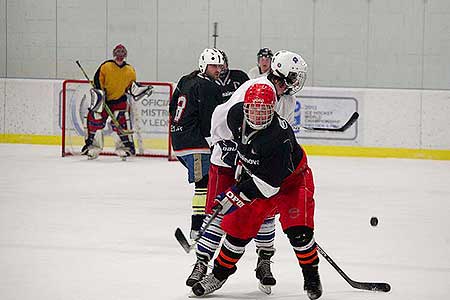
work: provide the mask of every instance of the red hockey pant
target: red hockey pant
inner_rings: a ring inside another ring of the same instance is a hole
[[[288,177],[283,182],[278,193],[273,197],[266,199],[256,199],[243,207],[236,210],[228,215],[224,216],[221,226],[224,231],[234,237],[242,239],[254,238],[257,234],[261,225],[265,218],[278,211],[280,217],[280,221],[283,231],[291,227],[298,226],[306,226],[314,229],[314,212],[315,204],[313,196],[314,194],[314,185],[312,172],[308,166],[305,164],[299,167]]]

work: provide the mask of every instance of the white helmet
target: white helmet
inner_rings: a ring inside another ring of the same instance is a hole
[[[280,50],[273,55],[271,66],[273,74],[285,80],[285,82],[288,87],[288,93],[292,95],[296,93],[302,89],[306,80],[307,69],[307,65],[303,58],[298,54],[288,51],[284,50]]]
[[[219,49],[213,48],[207,48],[203,50],[204,51],[200,54],[199,61],[199,68],[201,73],[205,73],[206,69],[209,64],[219,65],[223,65],[224,63],[224,58],[222,54]]]

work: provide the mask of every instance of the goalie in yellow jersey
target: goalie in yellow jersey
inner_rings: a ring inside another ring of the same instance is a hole
[[[130,110],[127,98],[127,93],[131,94],[135,100],[139,100],[144,95],[150,95],[152,87],[140,87],[136,82],[136,70],[129,64],[125,60],[127,56],[127,50],[124,45],[120,44],[113,49],[113,59],[103,62],[97,70],[94,77],[94,89],[91,90],[91,104],[87,116],[87,136],[84,146],[81,151],[81,155],[87,155],[92,159],[97,157],[103,146],[103,141],[102,130],[105,126],[109,116],[112,121],[112,128],[118,134],[120,141],[116,147],[117,152],[121,156],[126,156],[135,155],[135,147],[132,135],[130,119]]]

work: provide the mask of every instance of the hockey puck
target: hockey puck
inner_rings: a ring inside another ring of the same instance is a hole
[[[372,217],[370,220],[370,221],[371,226],[375,226],[374,227],[378,225],[378,218],[376,217]]]

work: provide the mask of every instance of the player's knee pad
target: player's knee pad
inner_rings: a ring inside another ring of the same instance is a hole
[[[305,226],[296,226],[286,229],[285,232],[289,238],[290,244],[294,247],[304,247],[308,245],[313,239],[314,234],[314,230],[312,228]]]
[[[246,239],[242,239],[228,235],[227,234],[224,243],[224,245],[231,250],[235,252],[242,252],[243,254],[246,245],[252,240],[252,238]]]

